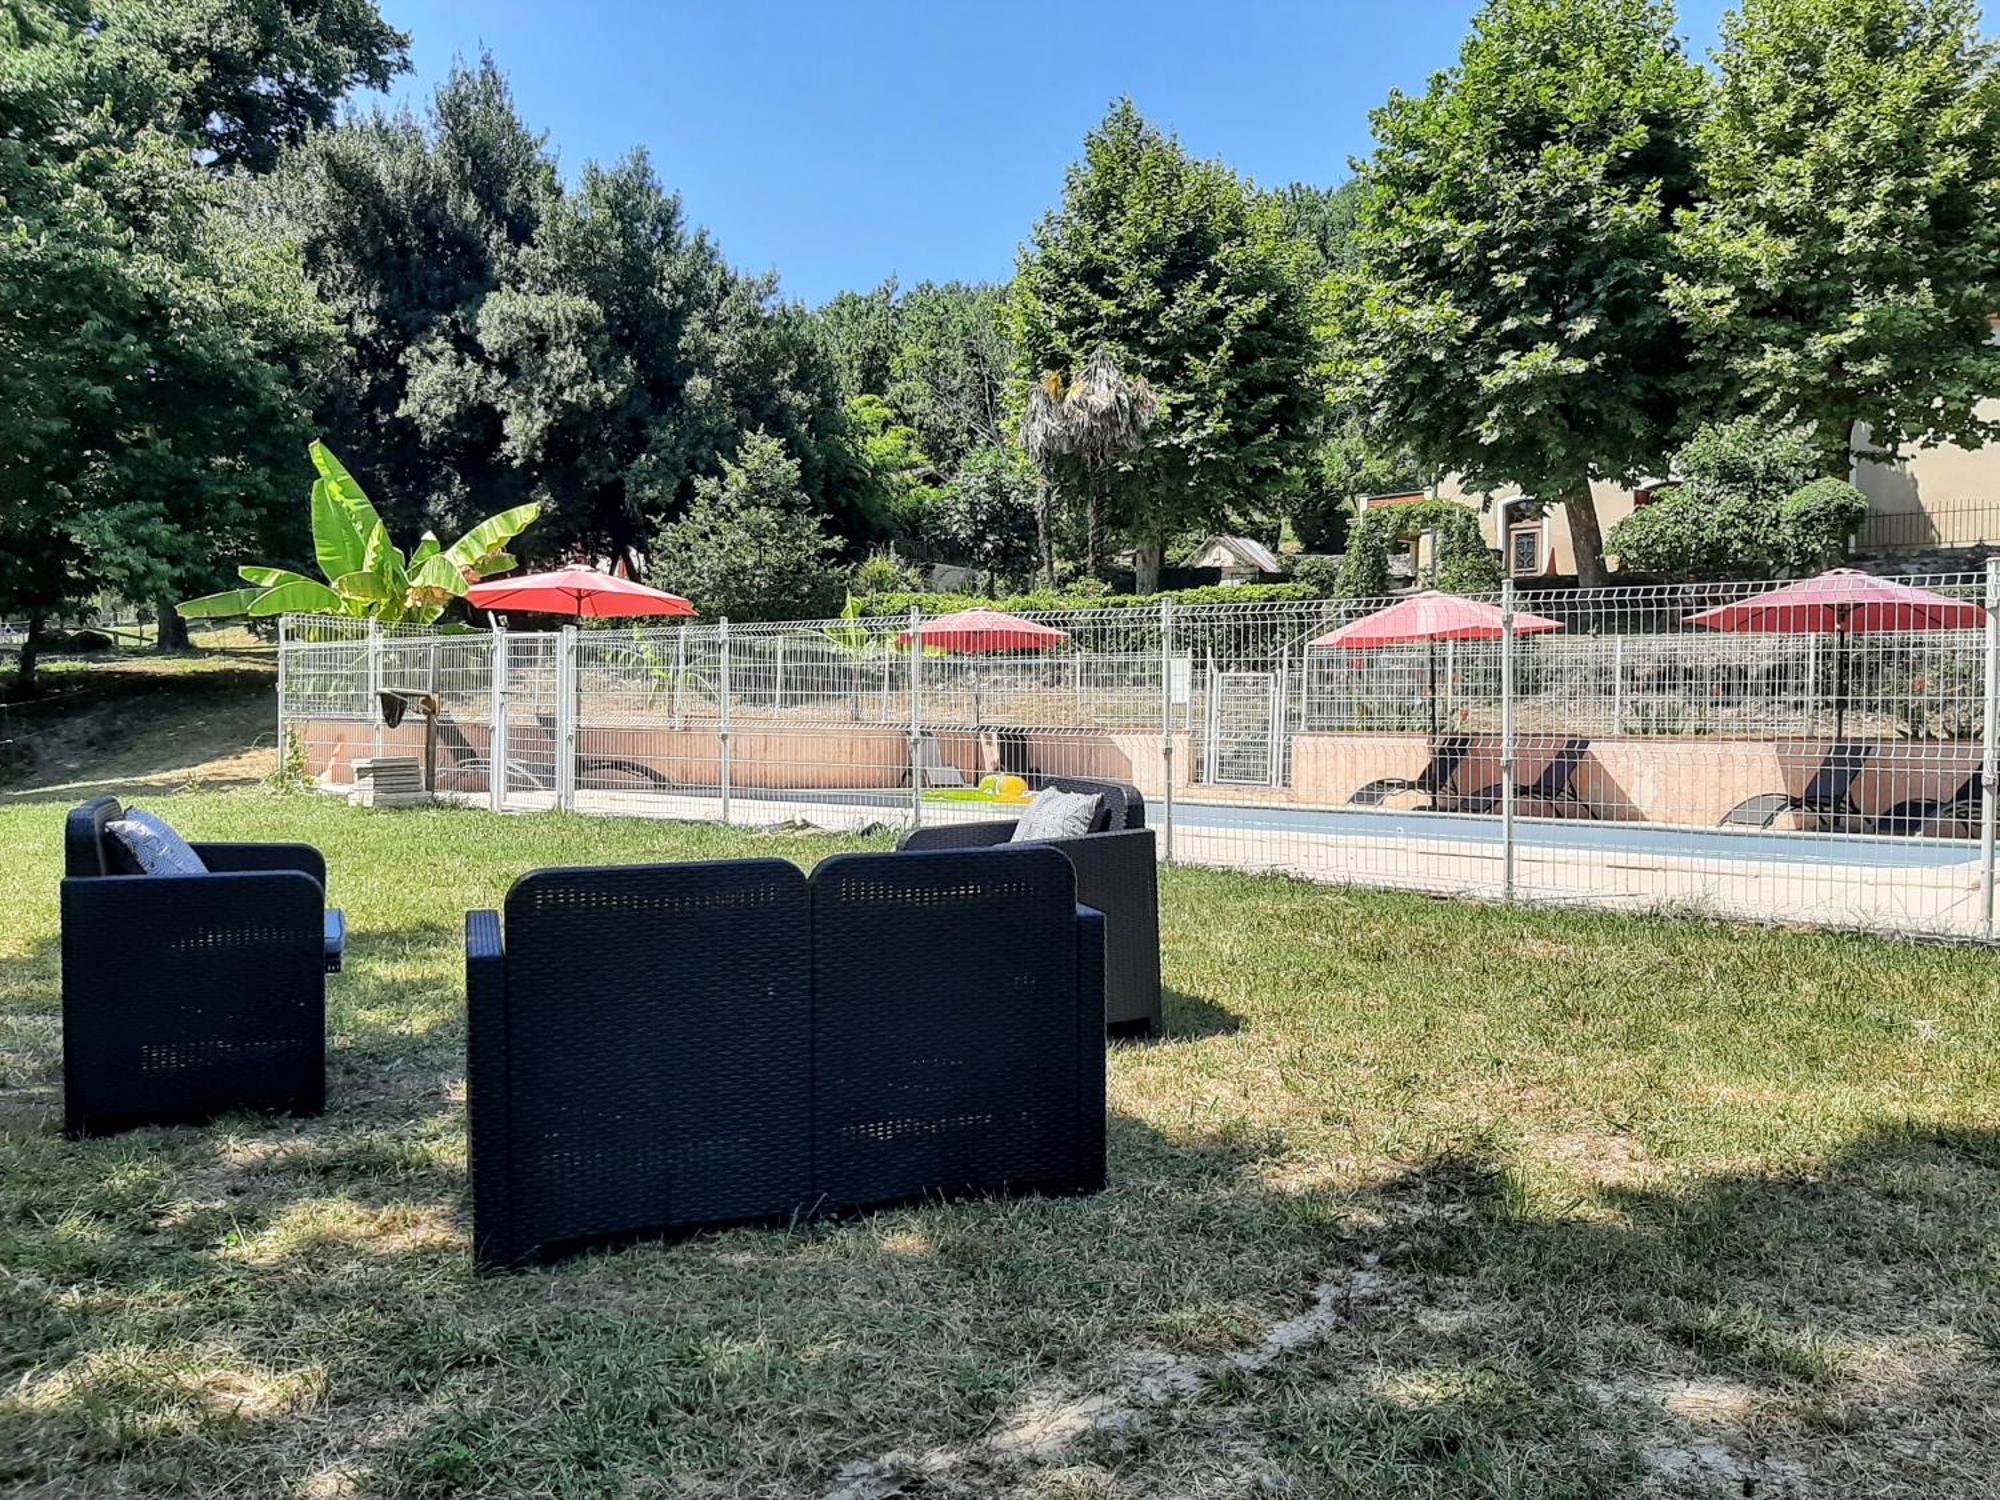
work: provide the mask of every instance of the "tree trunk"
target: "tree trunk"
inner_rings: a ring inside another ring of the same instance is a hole
[[[1603,558],[1602,532],[1593,497],[1587,482],[1565,493],[1562,501],[1568,520],[1579,585],[1586,588],[1597,588],[1607,585],[1608,575]],[[1510,556],[1503,537],[1503,559]]]
[[[1094,476],[1087,493],[1087,514],[1086,573],[1093,579],[1103,579],[1105,568],[1105,521],[1103,500]]]
[[[156,605],[156,651],[167,652],[189,649],[191,643],[186,623],[178,614],[173,601],[162,598]]]
[[[35,688],[36,668],[44,627],[43,613],[31,611],[27,616],[26,633],[17,657],[17,695],[23,698],[31,696]]]
[[[1149,536],[1137,540],[1134,547],[1135,593],[1142,596],[1157,593],[1160,588],[1160,579],[1163,566],[1165,542],[1163,537]]]
[[[1036,500],[1037,566],[1043,588],[1054,589],[1054,575],[1052,510],[1052,486],[1044,473],[1039,480]]]

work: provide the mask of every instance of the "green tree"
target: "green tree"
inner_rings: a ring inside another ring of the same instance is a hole
[[[659,529],[649,550],[650,572],[657,583],[689,598],[705,616],[752,620],[817,618],[831,615],[841,601],[842,579],[831,559],[837,548],[814,514],[802,485],[801,467],[778,438],[757,431],[746,435],[736,458],[724,462],[721,477],[697,480],[694,500],[682,518]]]
[[[1772,432],[1759,418],[1747,417],[1702,428],[1675,454],[1671,470],[1680,483],[1614,527],[1607,541],[1627,569],[1678,579],[1760,577],[1823,566],[1866,515],[1867,501],[1848,482],[1831,479],[1813,481],[1821,458],[1813,433],[1803,428]]]
[[[1335,593],[1345,598],[1377,598],[1390,593],[1395,581],[1390,566],[1391,554],[1423,534],[1431,537],[1430,567],[1416,579],[1420,585],[1458,594],[1484,593],[1500,588],[1502,578],[1498,559],[1485,544],[1476,512],[1457,501],[1433,499],[1411,504],[1365,510],[1353,520],[1335,584]]]
[[[1036,566],[1035,478],[1028,460],[1018,448],[993,446],[972,453],[943,488],[928,512],[926,537],[945,559],[982,571],[989,597],[997,596],[1000,584],[1025,578]]]
[[[914,536],[923,529],[925,512],[938,495],[939,468],[922,448],[917,430],[899,421],[895,410],[880,396],[863,394],[850,399],[846,405],[849,424],[867,480],[866,506],[878,529],[899,536]]]
[[[955,471],[973,452],[1008,440],[1007,386],[1012,367],[1012,348],[1006,326],[1006,288],[987,285],[926,282],[904,294],[897,305],[897,338],[891,361],[887,400],[917,432],[921,443],[945,472]]]
[[[1017,397],[1024,405],[1047,375],[1076,373],[1102,347],[1127,377],[1145,381],[1159,397],[1160,411],[1141,449],[1100,477],[1108,519],[1133,542],[1140,590],[1155,588],[1168,539],[1185,531],[1218,528],[1230,517],[1267,517],[1279,512],[1294,490],[1314,436],[1316,350],[1309,307],[1312,258],[1298,238],[1286,232],[1279,208],[1218,162],[1195,160],[1174,140],[1146,123],[1129,100],[1120,102],[1085,141],[1084,158],[1068,172],[1062,205],[1039,223],[1022,251],[1010,304]]]
[[[284,63],[230,38],[181,34],[174,49],[136,44],[133,26],[196,25],[187,7],[103,7],[19,0],[0,10],[0,603],[38,626],[106,590],[132,599],[170,599],[208,584],[236,557],[303,550],[303,530],[274,478],[309,433],[302,394],[325,365],[332,331],[302,276],[295,247],[268,235],[232,187],[200,163],[208,156],[173,105],[208,65],[248,68],[275,89]],[[32,680],[33,651],[21,658],[21,678]]]
[[[1701,133],[1706,199],[1683,215],[1678,240],[1687,266],[1672,286],[1672,299],[1697,337],[1721,401],[1746,404],[1771,423],[1806,423],[1815,434],[1822,473],[1847,475],[1855,423],[1866,422],[1872,444],[1886,449],[1949,442],[1974,446],[2000,436],[2000,422],[1979,405],[2000,390],[2000,349],[1992,344],[1990,317],[2000,309],[2000,70],[1971,0],[1746,0],[1724,23],[1716,106]]]
[[[410,507],[402,523],[458,529],[495,504],[541,503],[544,513],[531,544],[539,552],[627,555],[691,501],[697,479],[715,476],[748,432],[765,429],[783,440],[800,465],[804,491],[843,535],[867,534],[863,476],[852,455],[833,357],[810,315],[778,299],[775,279],[734,272],[712,239],[687,225],[680,200],[661,185],[642,152],[609,167],[591,165],[565,190],[544,142],[520,121],[503,78],[490,62],[446,80],[426,121],[382,115],[315,136],[280,176],[273,193],[285,229],[303,240],[308,264],[351,339],[343,380],[321,411],[331,441],[386,478],[385,489]]]
[[[1686,333],[1666,303],[1674,215],[1690,204],[1696,185],[1694,134],[1706,97],[1705,77],[1673,37],[1673,11],[1660,0],[1489,0],[1453,68],[1436,76],[1423,96],[1394,95],[1372,117],[1378,148],[1362,168],[1353,271],[1334,277],[1328,320],[1336,401],[1358,407],[1369,431],[1404,449],[1424,472],[1458,472],[1475,491],[1511,486],[1566,506],[1582,582],[1603,582],[1602,544],[1589,484],[1598,478],[1624,482],[1658,463],[1677,425],[1690,356]]]
[[[270,171],[284,149],[297,145],[310,131],[332,124],[342,102],[357,89],[383,90],[408,67],[408,37],[384,21],[374,0],[89,0],[91,38],[105,70],[142,83],[146,117],[194,143],[204,161],[221,170]]]

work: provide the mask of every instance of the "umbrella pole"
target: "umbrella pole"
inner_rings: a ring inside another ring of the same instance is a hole
[[[1433,744],[1437,741],[1439,729],[1437,691],[1437,676],[1436,643],[1430,639],[1427,643],[1429,710],[1429,737]]]
[[[1836,631],[1836,645],[1835,724],[1834,744],[1838,748],[1843,738],[1847,683],[1847,671],[1846,632],[1844,627]]]

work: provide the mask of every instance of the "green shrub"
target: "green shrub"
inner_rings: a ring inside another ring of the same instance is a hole
[[[1780,541],[1790,567],[1802,571],[1814,571],[1833,563],[1843,552],[1846,542],[1868,516],[1868,498],[1848,481],[1829,477],[1812,481],[1793,492],[1778,507]]]
[[[1817,459],[1810,436],[1794,431],[1771,432],[1752,418],[1702,428],[1675,456],[1672,467],[1681,484],[1612,528],[1606,546],[1629,569],[1662,577],[1693,579],[1769,576],[1776,573],[1817,570],[1833,557],[1867,512],[1866,499],[1845,480],[1812,478]]]
[[[1143,595],[1118,595],[1056,590],[1038,590],[993,601],[972,594],[905,592],[881,593],[859,598],[860,613],[870,616],[903,615],[914,605],[928,615],[984,607],[1015,613],[1045,612],[1072,609],[1156,609],[1168,599],[1179,605],[1294,602],[1325,597],[1307,583],[1217,585]]]
[[[1476,510],[1460,501],[1433,499],[1404,505],[1375,507],[1362,512],[1350,527],[1347,550],[1339,570],[1336,593],[1344,598],[1371,598],[1388,594],[1394,585],[1389,566],[1390,554],[1410,537],[1428,531],[1433,537],[1430,566],[1418,582],[1448,592],[1466,594],[1489,592],[1500,587],[1501,569],[1497,555],[1485,544]]]
[[[705,619],[779,620],[820,618],[832,614],[842,597],[842,580],[831,559],[836,544],[825,533],[801,487],[799,465],[779,439],[755,431],[745,436],[734,461],[725,461],[721,478],[697,480],[694,499],[683,518],[660,528],[649,551],[653,566],[693,602]]]

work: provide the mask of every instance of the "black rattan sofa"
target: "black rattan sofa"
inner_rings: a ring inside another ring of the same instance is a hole
[[[238,1109],[317,1114],[324,1105],[325,974],[339,965],[343,925],[325,906],[326,863],[311,845],[277,843],[197,843],[192,846],[212,873],[174,876],[136,874],[104,827],[123,813],[117,800],[105,797],[71,810],[66,820],[61,915],[65,1130],[73,1138],[151,1124],[201,1120]]]
[[[1075,905],[1072,867],[1050,849],[1024,846],[1003,856],[983,852],[835,856],[807,877],[781,860],[537,871],[515,883],[500,913],[467,915],[468,1080],[476,1262],[486,1269],[514,1266],[580,1246],[730,1223],[803,1221],[821,1214],[942,1194],[1094,1191],[1104,1184],[1103,919]]]
[[[1095,779],[1051,776],[1037,779],[1060,790],[1101,795],[1104,801],[1091,832],[1079,838],[1047,841],[1047,846],[1062,850],[1076,870],[1078,901],[1103,913],[1106,920],[1106,1025],[1121,1033],[1152,1034],[1161,1021],[1161,972],[1156,851],[1153,831],[1145,826],[1144,796],[1130,784]],[[1010,847],[1017,819],[936,825],[912,831],[899,840],[899,850],[922,850]]]

